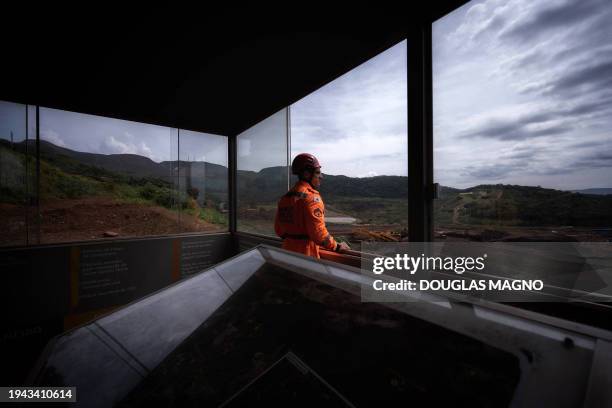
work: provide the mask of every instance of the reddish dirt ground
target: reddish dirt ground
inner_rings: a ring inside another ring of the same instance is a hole
[[[0,246],[21,246],[26,244],[26,207],[22,206],[3,203],[0,203]]]
[[[111,198],[99,197],[69,200],[46,200],[41,203],[41,243],[52,243],[101,239],[109,239],[163,235],[180,233],[225,231],[225,226],[211,224],[186,214],[180,214],[181,223],[179,227],[177,213],[161,207],[119,202]],[[4,230],[0,242],[2,246],[25,245],[25,207],[6,204],[0,204],[0,223]]]

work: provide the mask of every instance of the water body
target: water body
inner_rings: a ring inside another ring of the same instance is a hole
[[[352,224],[356,222],[357,220],[356,218],[343,216],[336,216],[332,217],[325,217],[326,222],[330,223],[341,224]]]

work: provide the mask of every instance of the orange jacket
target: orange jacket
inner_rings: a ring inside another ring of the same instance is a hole
[[[292,189],[279,200],[275,218],[275,233],[283,239],[283,248],[317,258],[319,258],[319,246],[332,250],[336,249],[337,243],[329,233],[325,225],[324,216],[325,211],[323,201],[318,191],[312,188],[307,181],[298,181]]]

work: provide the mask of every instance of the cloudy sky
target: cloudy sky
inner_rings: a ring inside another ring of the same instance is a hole
[[[612,187],[612,2],[608,0],[503,0],[471,1],[433,25],[435,176],[439,183],[457,187],[466,187],[482,183],[504,183],[532,185],[562,189],[577,189],[593,187]]]
[[[533,185],[561,189],[612,187],[612,0],[473,0],[433,24],[434,132],[435,179],[443,185],[463,188],[485,183]],[[407,174],[407,69],[406,62],[407,46],[405,40],[291,106],[291,158],[302,151],[318,155],[326,174],[342,174],[355,177]],[[75,150],[102,153],[132,153],[145,155],[156,161],[176,159],[175,129],[47,109],[41,109],[41,134],[43,139]],[[285,164],[286,111],[282,110],[238,137],[239,168],[253,170]],[[226,165],[226,139],[193,132],[184,135],[180,156]],[[17,105],[2,103],[0,107],[0,137],[7,137],[10,129],[16,129],[15,134],[23,133],[23,114]]]
[[[258,171],[265,167],[285,166],[287,161],[287,109],[283,109],[237,136],[237,150],[238,162],[237,166],[238,170],[245,170]]]
[[[129,153],[145,156],[157,162],[177,159],[177,130],[167,127],[77,113],[40,107],[40,138],[56,145],[78,151],[105,154]],[[227,137],[190,131],[180,130],[180,146],[181,160],[206,161],[227,166]],[[0,127],[4,139],[8,127],[16,129],[16,134],[21,134],[26,125],[20,125],[26,109],[21,105],[3,102],[0,106],[0,118],[3,123]]]
[[[291,106],[291,148],[292,158],[299,153],[306,152],[315,154],[321,163],[323,172],[328,174],[354,176],[359,177],[377,175],[407,175],[407,81],[406,40],[386,51],[325,86]]]
[[[10,140],[12,135],[14,142],[19,142],[25,140],[26,136],[26,105],[3,101],[0,101],[0,138]],[[35,127],[30,126],[30,134],[27,136],[35,138]],[[29,115],[35,115],[35,111],[31,106]],[[34,116],[31,116],[30,119]]]

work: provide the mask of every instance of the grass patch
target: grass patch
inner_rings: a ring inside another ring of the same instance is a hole
[[[199,210],[199,218],[209,223],[221,225],[226,226],[228,225],[228,218],[227,214],[222,213],[214,208],[204,207]]]

